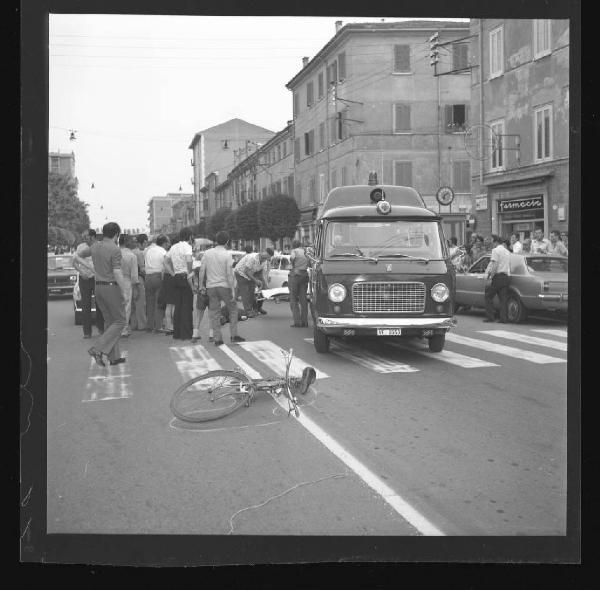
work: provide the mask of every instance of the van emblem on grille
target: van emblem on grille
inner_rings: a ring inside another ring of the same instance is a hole
[[[391,264],[387,264],[386,266],[386,270],[387,272],[391,272],[392,270],[392,266]]]

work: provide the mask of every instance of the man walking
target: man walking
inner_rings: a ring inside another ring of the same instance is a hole
[[[504,245],[502,239],[497,235],[493,233],[492,238],[493,248],[491,254],[491,259],[486,271],[487,278],[491,279],[491,283],[485,286],[485,300],[486,318],[483,322],[495,322],[495,316],[493,304],[494,295],[498,294],[500,301],[500,323],[507,323],[506,308],[506,302],[508,291],[509,277],[510,273],[509,269],[510,253]]]
[[[190,227],[185,227],[180,230],[179,241],[170,248],[165,257],[165,265],[173,274],[172,282],[174,297],[173,332],[173,339],[190,340],[193,336],[193,293],[188,279],[192,278],[193,235]]]
[[[544,234],[542,229],[536,229],[534,232],[534,238],[531,242],[531,254],[544,254],[548,253],[548,249],[550,245],[549,239],[544,238]]]
[[[156,238],[156,242],[152,244],[146,249],[144,257],[144,265],[146,274],[145,281],[146,315],[146,331],[155,333],[159,332],[162,326],[163,316],[162,311],[158,306],[157,302],[158,296],[163,280],[163,266],[166,253],[165,247],[169,241],[166,235],[161,234]]]
[[[264,262],[271,258],[267,252],[263,252],[249,253],[242,257],[234,269],[245,313],[249,317],[254,317],[258,314],[254,311],[255,290],[255,286],[265,289],[267,288],[267,280],[265,276],[265,271]]]
[[[294,323],[290,326],[296,328],[308,326],[307,318],[308,310],[307,294],[308,284],[308,261],[305,251],[298,239],[292,240],[292,249],[290,257],[291,267],[288,280],[289,294],[289,301]]]
[[[232,257],[225,245],[229,242],[229,233],[221,231],[216,234],[217,246],[206,251],[202,259],[199,274],[200,295],[205,291],[203,286],[206,280],[206,291],[209,297],[209,316],[211,321],[215,343],[215,347],[223,344],[221,328],[221,301],[229,311],[229,323],[231,342],[242,342],[246,340],[237,334],[238,318],[237,305],[235,299],[235,281]]]
[[[131,330],[144,330],[146,327],[146,313],[145,290],[145,260],[144,251],[147,241],[147,235],[141,234],[136,237],[135,248],[131,251],[136,255],[138,266],[138,277],[139,279],[137,293],[137,297],[132,299],[130,322]]]
[[[133,237],[122,233],[119,237],[119,245],[121,249],[122,259],[121,268],[126,289],[124,293],[125,301],[125,309],[126,319],[125,326],[121,335],[128,338],[131,332],[129,322],[131,314],[132,300],[137,296],[139,279],[138,274],[137,258],[130,248],[134,243]]]
[[[568,257],[568,250],[562,241],[560,237],[560,232],[557,230],[552,230],[550,234],[550,242],[547,253],[560,256]]]
[[[79,273],[79,286],[81,297],[81,301],[83,321],[83,332],[85,340],[91,338],[92,334],[91,305],[95,287],[95,276],[93,264],[91,257],[81,258],[81,252],[85,249],[89,249],[90,246],[97,241],[96,232],[94,229],[88,229],[83,235],[85,241],[78,246],[74,255],[73,262],[74,267]],[[104,330],[104,319],[98,305],[96,305],[96,325],[99,333],[102,334]]]
[[[124,295],[126,287],[121,270],[122,254],[121,250],[117,245],[121,227],[115,222],[109,222],[102,227],[103,238],[101,242],[97,241],[87,248],[82,248],[81,257],[92,257],[96,279],[95,284],[96,303],[103,315],[105,324],[105,330],[96,343],[88,352],[95,360],[98,365],[105,366],[104,355],[108,356],[110,364],[115,365],[123,362],[127,359],[120,356],[119,341],[122,331],[125,326],[125,300]]]

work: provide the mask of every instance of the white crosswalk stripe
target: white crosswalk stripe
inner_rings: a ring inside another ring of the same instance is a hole
[[[567,351],[567,343],[528,335],[510,331],[502,330],[486,330],[478,332],[480,333],[506,339],[515,340],[521,344],[530,344],[538,346],[551,348],[562,351]]]
[[[251,354],[262,363],[281,375],[285,375],[285,363],[281,348],[273,342],[264,340],[252,341],[240,343],[240,345],[243,349]],[[295,355],[290,366],[290,375],[294,377],[300,377],[305,366],[311,366]],[[328,374],[316,368],[316,379],[329,378]]]
[[[99,367],[95,362],[93,358],[90,358],[90,369],[86,387],[86,398],[81,401],[83,402],[102,401],[131,398],[133,394],[130,388],[129,379],[131,376],[126,370],[125,362],[115,366],[108,366],[104,368]],[[122,349],[121,353],[123,358],[128,358],[128,351]]]
[[[171,357],[183,379],[184,382],[211,371],[222,369],[221,365],[212,357],[204,346],[200,345],[195,345],[191,346],[174,346],[170,347]]]
[[[454,333],[447,333],[446,340],[452,342],[503,355],[509,356],[517,360],[524,360],[538,364],[566,363],[566,359],[559,358],[515,347],[506,346],[501,344],[459,335]]]
[[[567,330],[553,329],[533,329],[532,331],[540,333],[542,333],[554,336],[563,338],[567,338],[568,334]]]
[[[245,361],[225,344],[224,344],[219,347],[219,350],[226,354],[235,364],[235,366],[241,368],[250,378],[254,379],[258,379],[262,378],[262,375]]]
[[[394,347],[411,352],[414,352],[427,357],[461,367],[469,369],[474,368],[499,366],[498,364],[462,354],[447,350],[436,353],[431,352],[427,350],[425,345],[413,341],[411,342],[393,342],[389,344]]]

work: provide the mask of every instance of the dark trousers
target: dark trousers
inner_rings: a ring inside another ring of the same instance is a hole
[[[173,338],[185,340],[193,338],[193,293],[187,280],[187,275],[180,273],[173,276],[173,283],[176,301],[174,305],[173,324]]]
[[[149,329],[157,330],[161,330],[164,313],[159,307],[157,302],[158,296],[162,283],[162,273],[152,273],[145,276],[146,317],[147,322],[146,324]]]
[[[249,280],[242,276],[236,273],[236,277],[239,290],[244,310],[247,314],[253,311],[255,299],[254,293],[255,287],[254,281]]]
[[[224,302],[229,312],[230,331],[231,339],[238,335],[237,329],[238,319],[238,315],[237,304],[232,295],[231,289],[227,287],[214,287],[206,289],[209,297],[209,315],[213,332],[214,340],[217,342],[222,341],[221,322],[222,313],[221,302]]]
[[[92,295],[94,294],[95,286],[95,281],[94,277],[87,279],[80,276],[79,279],[79,285],[81,296],[81,301],[83,325],[83,331],[84,335],[92,335],[92,314],[91,310],[92,304]],[[104,319],[101,311],[98,305],[96,305],[96,326],[101,333],[104,329]]]
[[[302,325],[307,324],[308,306],[307,298],[308,280],[308,273],[303,273],[297,276],[290,272],[288,282],[290,308],[292,312],[294,324],[297,325]]]
[[[493,305],[493,300],[496,294],[498,294],[500,302],[500,320],[506,323],[507,319],[506,301],[508,293],[509,277],[506,273],[496,273],[493,277],[490,285],[486,286],[485,291],[485,305],[486,315],[488,319],[495,319],[495,313]]]
[[[101,309],[105,323],[105,329],[103,335],[99,337],[94,347],[108,356],[110,360],[116,360],[120,357],[119,340],[126,323],[125,304],[122,292],[118,285],[95,285],[96,302],[96,306]]]

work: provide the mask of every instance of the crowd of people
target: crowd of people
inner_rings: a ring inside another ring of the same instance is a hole
[[[100,366],[121,364],[127,360],[120,353],[119,340],[137,330],[153,334],[166,334],[176,340],[191,340],[193,344],[201,340],[201,325],[207,309],[209,317],[208,340],[218,346],[223,344],[222,327],[229,322],[230,341],[234,343],[246,341],[238,332],[238,321],[268,314],[262,308],[263,298],[259,293],[268,286],[271,259],[275,251],[270,248],[255,253],[251,245],[246,247],[246,253],[236,264],[228,248],[229,236],[225,231],[217,232],[215,246],[205,250],[194,247],[195,240],[191,228],[182,228],[177,242],[171,244],[168,236],[161,234],[150,244],[146,234],[135,236],[122,234],[118,223],[108,222],[102,229],[102,240],[92,228],[83,233],[84,240],[74,252],[74,266],[79,273],[79,284],[81,294],[84,338],[92,339],[92,295],[95,295],[98,338],[88,352]],[[308,327],[308,258],[298,239],[292,243],[289,283],[290,301],[294,328]],[[243,307],[238,307],[239,298]]]

